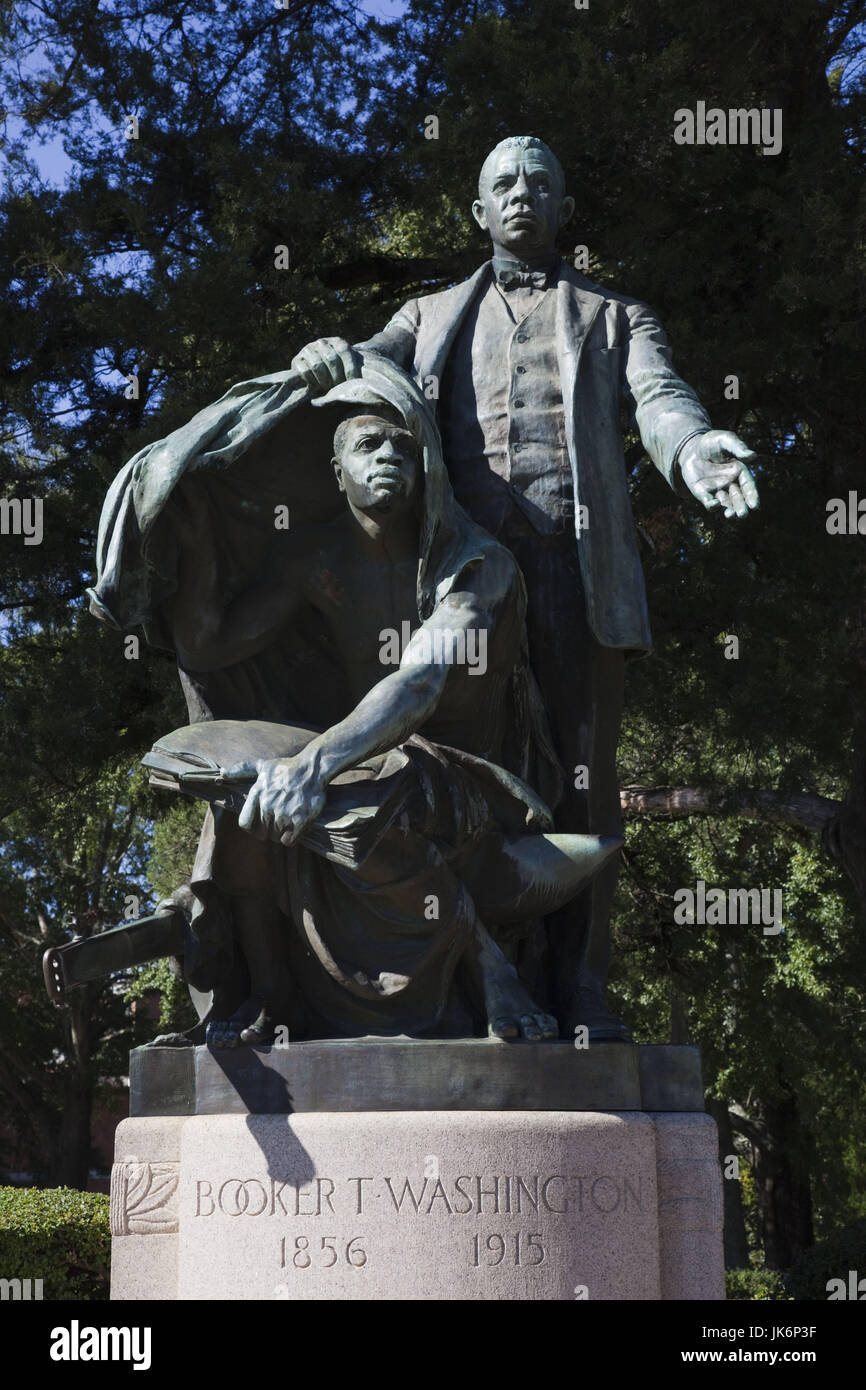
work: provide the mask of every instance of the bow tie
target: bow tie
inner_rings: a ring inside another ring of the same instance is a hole
[[[544,270],[532,271],[520,271],[507,269],[497,270],[497,282],[506,291],[512,290],[523,287],[529,287],[541,290],[547,289],[549,282],[549,272]]]

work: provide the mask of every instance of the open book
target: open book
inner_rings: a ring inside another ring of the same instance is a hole
[[[247,794],[255,781],[260,761],[291,757],[300,751],[319,731],[299,725],[284,725],[262,721],[214,720],[186,726],[159,740],[141,762],[150,771],[149,784],[207,800],[210,804],[237,813],[242,809]],[[306,827],[298,842],[349,868],[362,864],[405,807],[413,784],[406,755],[397,749],[382,757],[339,775],[328,786],[326,804],[320,816]]]

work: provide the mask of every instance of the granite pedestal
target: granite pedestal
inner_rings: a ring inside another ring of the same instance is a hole
[[[704,1111],[697,1049],[598,1044],[581,1051],[566,1043],[430,1042],[374,1039],[231,1051],[137,1049],[131,1060],[131,1118],[118,1127],[112,1185],[113,1299],[607,1300],[724,1298],[721,1185],[715,1124]]]

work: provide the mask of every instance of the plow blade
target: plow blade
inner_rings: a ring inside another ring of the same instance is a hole
[[[49,998],[56,1004],[62,1003],[68,990],[126,968],[166,956],[183,955],[188,927],[180,910],[161,913],[124,923],[90,938],[46,950],[43,957],[43,973]]]

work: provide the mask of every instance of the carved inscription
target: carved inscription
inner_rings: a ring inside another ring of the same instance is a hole
[[[329,1178],[317,1178],[308,1182],[293,1182],[289,1179],[270,1179],[249,1178],[230,1178],[217,1185],[207,1180],[197,1180],[195,1217],[207,1217],[219,1212],[230,1217],[249,1216],[320,1216],[325,1212],[336,1213],[332,1198],[337,1185]]]
[[[221,1214],[232,1218],[279,1217],[318,1217],[332,1215],[366,1215],[388,1211],[418,1217],[438,1213],[453,1215],[515,1215],[582,1213],[603,1214],[644,1212],[640,1177],[602,1174],[530,1175],[460,1175],[455,1178],[359,1175],[337,1180],[322,1176],[303,1181],[271,1177],[233,1177],[217,1182],[203,1178],[196,1181],[195,1217],[206,1218]]]
[[[195,1183],[194,1216],[199,1219],[228,1218],[233,1222],[259,1218],[298,1221],[301,1233],[280,1236],[278,1265],[288,1273],[350,1267],[362,1271],[376,1252],[369,1235],[327,1234],[333,1219],[398,1217],[415,1222],[431,1215],[511,1218],[501,1229],[470,1232],[460,1243],[467,1264],[479,1270],[511,1266],[538,1267],[549,1259],[545,1233],[529,1224],[568,1213],[607,1217],[617,1213],[644,1212],[640,1177],[598,1173],[554,1174],[432,1175],[429,1163],[419,1175],[360,1175],[335,1179],[323,1176],[301,1180],[288,1177],[230,1177],[220,1180],[200,1178]],[[317,1232],[307,1224],[315,1217],[323,1220]],[[280,1284],[274,1294],[286,1298],[286,1286]],[[517,1217],[526,1220],[526,1228],[511,1224]]]
[[[473,1238],[473,1253],[472,1264],[476,1267],[486,1266],[495,1267],[507,1260],[516,1265],[540,1265],[546,1258],[546,1251],[542,1243],[542,1233],[522,1234],[518,1231],[505,1234],[491,1233],[485,1238],[477,1234]]]
[[[360,1236],[351,1238],[347,1243],[337,1236],[322,1236],[317,1240],[303,1235],[293,1237],[283,1237],[280,1244],[281,1256],[281,1267],[286,1268],[290,1266],[300,1269],[310,1268],[314,1263],[321,1268],[332,1268],[342,1260],[356,1269],[366,1265],[367,1257]]]

